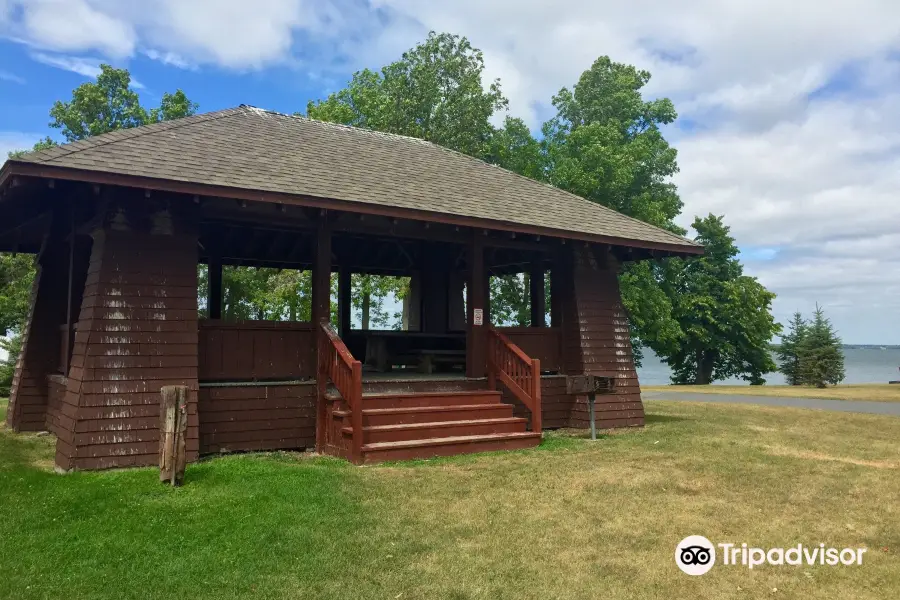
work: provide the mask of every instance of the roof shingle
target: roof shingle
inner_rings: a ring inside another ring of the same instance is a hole
[[[107,134],[20,157],[19,161],[52,166],[268,192],[285,193],[444,214],[557,230],[563,238],[567,232],[620,238],[625,245],[630,241],[664,244],[695,253],[700,246],[684,238],[553,187],[422,140],[274,113],[251,107],[244,106]]]

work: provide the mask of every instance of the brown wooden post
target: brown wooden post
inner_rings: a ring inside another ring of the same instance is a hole
[[[342,337],[346,338],[351,329],[351,317],[352,313],[351,296],[351,272],[349,268],[343,265],[339,268],[338,283],[338,302],[339,324],[339,332]]]
[[[64,376],[68,374],[69,365],[71,365],[74,320],[74,312],[76,308],[74,305],[74,284],[75,250],[75,206],[72,202],[70,209],[69,253],[68,274],[68,281],[67,304],[66,325],[64,345],[65,351],[64,362],[62,363]]]
[[[550,283],[550,300],[551,326],[557,328],[562,326],[562,319],[563,283],[562,263],[562,257],[556,256],[552,265],[550,275],[551,280]]]
[[[486,342],[485,301],[487,293],[485,286],[484,249],[482,235],[474,234],[469,242],[467,263],[469,268],[469,279],[467,287],[466,372],[468,378],[483,377],[486,371]],[[476,323],[476,314],[480,315],[480,323]]]
[[[330,321],[331,279],[331,269],[332,265],[331,258],[331,231],[326,219],[326,215],[322,215],[317,229],[314,252],[314,262],[312,270],[312,322],[318,325],[322,319]]]
[[[160,414],[160,481],[177,487],[183,483],[186,464],[186,443],[185,439],[188,418],[187,413],[188,386],[163,386],[160,390],[161,397]]]
[[[546,300],[544,287],[545,283],[543,263],[540,257],[536,257],[532,262],[530,266],[530,290],[531,324],[532,327],[545,327]]]
[[[316,234],[314,249],[314,260],[312,270],[312,303],[311,312],[316,334],[318,351],[317,362],[318,366],[316,379],[317,397],[317,414],[316,429],[317,451],[324,451],[325,431],[327,416],[325,393],[327,384],[322,366],[325,334],[322,329],[322,323],[330,321],[331,271],[331,231],[327,221],[327,214],[321,214]]]
[[[221,258],[217,257],[210,257],[208,264],[208,290],[207,303],[209,318],[216,320],[221,319],[223,300],[223,285],[222,283],[223,269]]]
[[[541,389],[541,368],[539,359],[532,359],[532,385],[531,394],[534,405],[532,411],[532,431],[536,433],[541,433],[542,429],[542,412]]]

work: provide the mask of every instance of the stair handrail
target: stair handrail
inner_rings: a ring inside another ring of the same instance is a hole
[[[490,388],[495,390],[498,378],[511,393],[531,411],[531,428],[533,432],[540,433],[542,428],[541,409],[541,398],[540,361],[530,357],[507,337],[493,326],[487,326],[487,357],[488,377]]]
[[[352,438],[350,459],[354,462],[360,462],[363,435],[362,426],[362,363],[354,358],[342,340],[327,319],[322,319],[319,329],[318,342],[317,387],[319,407],[318,416],[320,421],[317,425],[317,439],[321,453],[325,437],[325,429],[328,425],[325,421],[325,396],[328,380],[332,383],[341,395],[351,412]]]

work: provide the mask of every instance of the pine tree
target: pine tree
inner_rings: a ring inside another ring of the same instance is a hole
[[[836,385],[845,378],[844,357],[841,346],[841,340],[836,334],[828,318],[824,316],[824,311],[817,305],[812,321],[808,326],[808,331],[799,349],[799,366],[801,383],[823,389],[828,384]]]
[[[788,333],[782,337],[780,347],[777,353],[780,372],[784,374],[788,384],[794,386],[801,384],[800,371],[800,360],[799,353],[808,332],[808,325],[800,313],[796,312],[788,325],[789,329]]]

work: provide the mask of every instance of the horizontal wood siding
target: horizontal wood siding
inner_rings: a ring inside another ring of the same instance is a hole
[[[160,387],[168,385],[186,385],[189,390],[188,405],[187,460],[196,460],[199,449],[199,432],[197,414],[197,239],[187,223],[164,212],[136,216],[118,211],[112,218],[112,225],[95,233],[73,349],[66,390],[58,416],[57,465],[64,469],[94,469],[158,464]]]
[[[198,376],[201,381],[229,381],[286,380],[315,377],[315,338],[311,323],[261,321],[245,321],[231,322],[215,320],[200,320]]]
[[[526,353],[529,357],[539,359],[542,371],[560,371],[562,367],[560,357],[561,332],[559,328],[547,327],[498,327],[497,329]]]
[[[204,454],[220,452],[292,449],[302,449],[315,446],[316,409],[314,384],[296,385],[253,385],[218,387],[201,387],[199,397],[200,429],[200,452]]]

